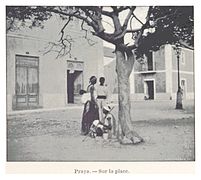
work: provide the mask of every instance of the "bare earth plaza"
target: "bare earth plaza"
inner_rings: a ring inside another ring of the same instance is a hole
[[[116,140],[106,141],[100,138],[93,139],[88,137],[83,143],[84,136],[80,136],[80,117],[82,113],[82,107],[75,107],[59,110],[40,112],[19,113],[8,116],[8,160],[11,161],[66,161],[155,161],[170,160],[174,161],[185,160],[189,161],[194,159],[195,144],[194,143],[194,106],[193,101],[188,101],[186,102],[185,110],[178,111],[174,109],[174,102],[168,101],[161,101],[151,102],[137,102],[133,104],[132,115],[137,120],[132,122],[136,128],[138,133],[144,137],[145,143],[139,144],[134,146],[128,145],[121,145]],[[115,107],[114,112],[118,111]],[[146,114],[142,113],[146,110]]]
[[[6,6],[6,64],[7,136],[7,162],[127,162],[182,161],[195,161],[195,131],[194,66],[194,11],[193,6],[113,6],[109,7],[95,6]],[[112,173],[117,174],[128,173],[126,169],[97,169],[97,173]],[[90,172],[75,169],[75,174],[86,174]]]

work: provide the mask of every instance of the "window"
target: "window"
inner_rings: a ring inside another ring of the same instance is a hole
[[[148,71],[153,71],[153,53],[151,52],[150,51],[147,55],[147,67]]]
[[[184,64],[185,64],[185,52],[183,51],[181,51],[181,63]]]

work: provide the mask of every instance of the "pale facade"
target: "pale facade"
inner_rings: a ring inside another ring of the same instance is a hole
[[[89,38],[96,43],[92,46],[88,44],[86,39],[83,38],[84,34],[80,29],[80,21],[74,21],[68,28],[68,34],[73,38],[71,55],[56,58],[57,52],[52,51],[46,54],[45,53],[47,49],[45,50],[49,42],[54,42],[60,38],[59,33],[64,22],[54,17],[45,24],[45,28],[43,29],[38,28],[30,29],[25,28],[20,31],[16,31],[12,33],[7,33],[7,111],[22,109],[45,108],[53,108],[64,107],[70,104],[79,103],[79,90],[88,87],[89,77],[93,75],[99,77],[103,75],[103,44],[101,40],[89,35]]]
[[[133,70],[130,76],[130,84],[131,100],[142,100],[146,99],[159,100],[170,100],[176,98],[176,93],[178,89],[178,73],[177,60],[176,53],[172,45],[164,45],[158,51],[150,53],[147,56],[140,60],[135,62]],[[182,47],[179,63],[180,69],[180,84],[183,91],[183,99],[194,99],[194,56],[193,51]],[[105,74],[106,78],[111,79],[109,74],[115,73],[114,77],[109,83],[111,87],[114,94],[118,92],[116,92],[117,83],[115,69],[116,64],[115,61],[115,57],[110,56],[111,60],[113,58],[114,60],[107,64],[104,69]],[[114,99],[117,99],[117,95],[113,95]],[[104,60],[107,61],[107,59]]]

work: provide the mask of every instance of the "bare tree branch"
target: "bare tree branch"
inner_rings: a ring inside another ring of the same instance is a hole
[[[142,28],[139,28],[135,29],[130,29],[126,30],[126,33],[135,33],[140,31],[141,29]]]
[[[122,34],[122,30],[120,21],[117,15],[113,14],[112,18],[115,29],[114,35],[115,34],[117,37],[121,32]]]
[[[102,20],[102,22],[108,24],[110,27],[115,28],[113,27],[115,26],[110,23],[106,21]]]
[[[44,48],[44,52],[43,55],[44,55],[50,52],[56,52],[57,54],[56,58],[62,57],[68,54],[71,56],[71,52],[73,39],[72,40],[71,36],[67,35],[66,37],[61,40],[60,39],[57,43],[55,42],[49,42],[47,47]]]
[[[142,25],[144,25],[144,24],[134,13],[132,14],[135,19]]]
[[[126,31],[122,31],[120,22],[118,16],[113,13],[112,16],[113,21],[115,28],[115,32],[111,34],[112,33],[106,33],[104,32],[105,30],[102,23],[102,16],[101,11],[102,13],[102,8],[100,7],[96,7],[97,12],[91,11],[94,10],[94,7],[79,7],[83,12],[84,13],[78,12],[79,10],[72,11],[66,12],[68,11],[60,11],[59,9],[55,9],[47,7],[46,6],[44,10],[58,14],[61,14],[67,16],[75,17],[82,20],[94,29],[93,35],[95,35],[99,37],[108,42],[116,45],[118,43],[117,40],[125,35]],[[135,9],[135,7],[131,7],[129,12],[127,18],[130,17],[130,13]],[[126,25],[128,20],[126,18],[125,23]],[[88,18],[88,17],[91,19],[90,21]]]
[[[140,39],[142,38],[143,33],[146,28],[150,26],[149,22],[150,20],[150,15],[152,8],[153,7],[149,7],[147,14],[146,21],[142,26],[137,33],[137,35],[134,35],[133,33],[134,45],[131,45],[135,48],[138,47]]]
[[[84,22],[83,20],[81,24],[81,28],[85,33],[84,38],[85,38],[90,46],[94,46],[92,45],[96,44],[96,42],[92,40],[88,37],[88,30],[84,28]]]
[[[77,18],[83,20],[96,31],[98,28],[96,24],[92,21],[89,21],[83,13],[83,15],[77,10],[78,11],[71,13],[73,12],[66,12],[55,9],[54,9],[47,7],[40,7],[44,9],[44,11],[52,12],[57,14],[61,14],[65,16],[72,16]]]
[[[195,49],[193,47],[188,45],[189,44],[181,40],[179,40],[179,42],[181,45],[182,46],[188,49],[193,50]]]
[[[61,34],[61,37],[59,41],[61,41],[62,40],[64,35],[64,31],[67,26],[72,19],[71,20],[71,16],[69,16],[68,20],[63,27],[60,32],[61,32],[62,36]]]
[[[130,8],[127,6],[119,6],[121,7],[117,8],[117,11],[118,13],[128,9]]]
[[[123,27],[121,28],[126,29],[129,21],[133,13],[133,12],[136,8],[136,6],[132,6],[130,9],[129,13],[128,13],[126,18],[123,24]]]
[[[85,15],[89,17],[90,17],[91,21],[92,20],[91,24],[92,22],[95,26],[95,28],[92,26],[95,32],[100,33],[104,32],[105,30],[102,24],[101,19],[102,21],[101,13],[101,9],[97,7],[81,7],[80,8],[84,13],[85,11]],[[93,9],[95,8],[95,10]]]
[[[83,37],[87,38],[87,29],[84,28],[84,19],[81,24],[81,29],[85,32],[85,36]]]

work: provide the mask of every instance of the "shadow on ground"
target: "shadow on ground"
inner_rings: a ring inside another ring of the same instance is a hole
[[[8,115],[7,124],[7,156],[8,161],[193,161],[195,152],[194,131],[194,107],[189,105],[185,110],[177,111],[171,107],[171,103],[164,105],[154,104],[154,102],[150,102],[143,105],[144,104],[137,103],[133,105],[132,116],[134,118],[133,125],[134,129],[145,139],[144,143],[136,145],[122,145],[114,139],[105,141],[101,138],[94,139],[89,137],[83,142],[84,137],[80,135],[80,126],[82,109],[77,109],[72,111],[64,110],[60,110],[52,112],[45,112],[26,114]]]

